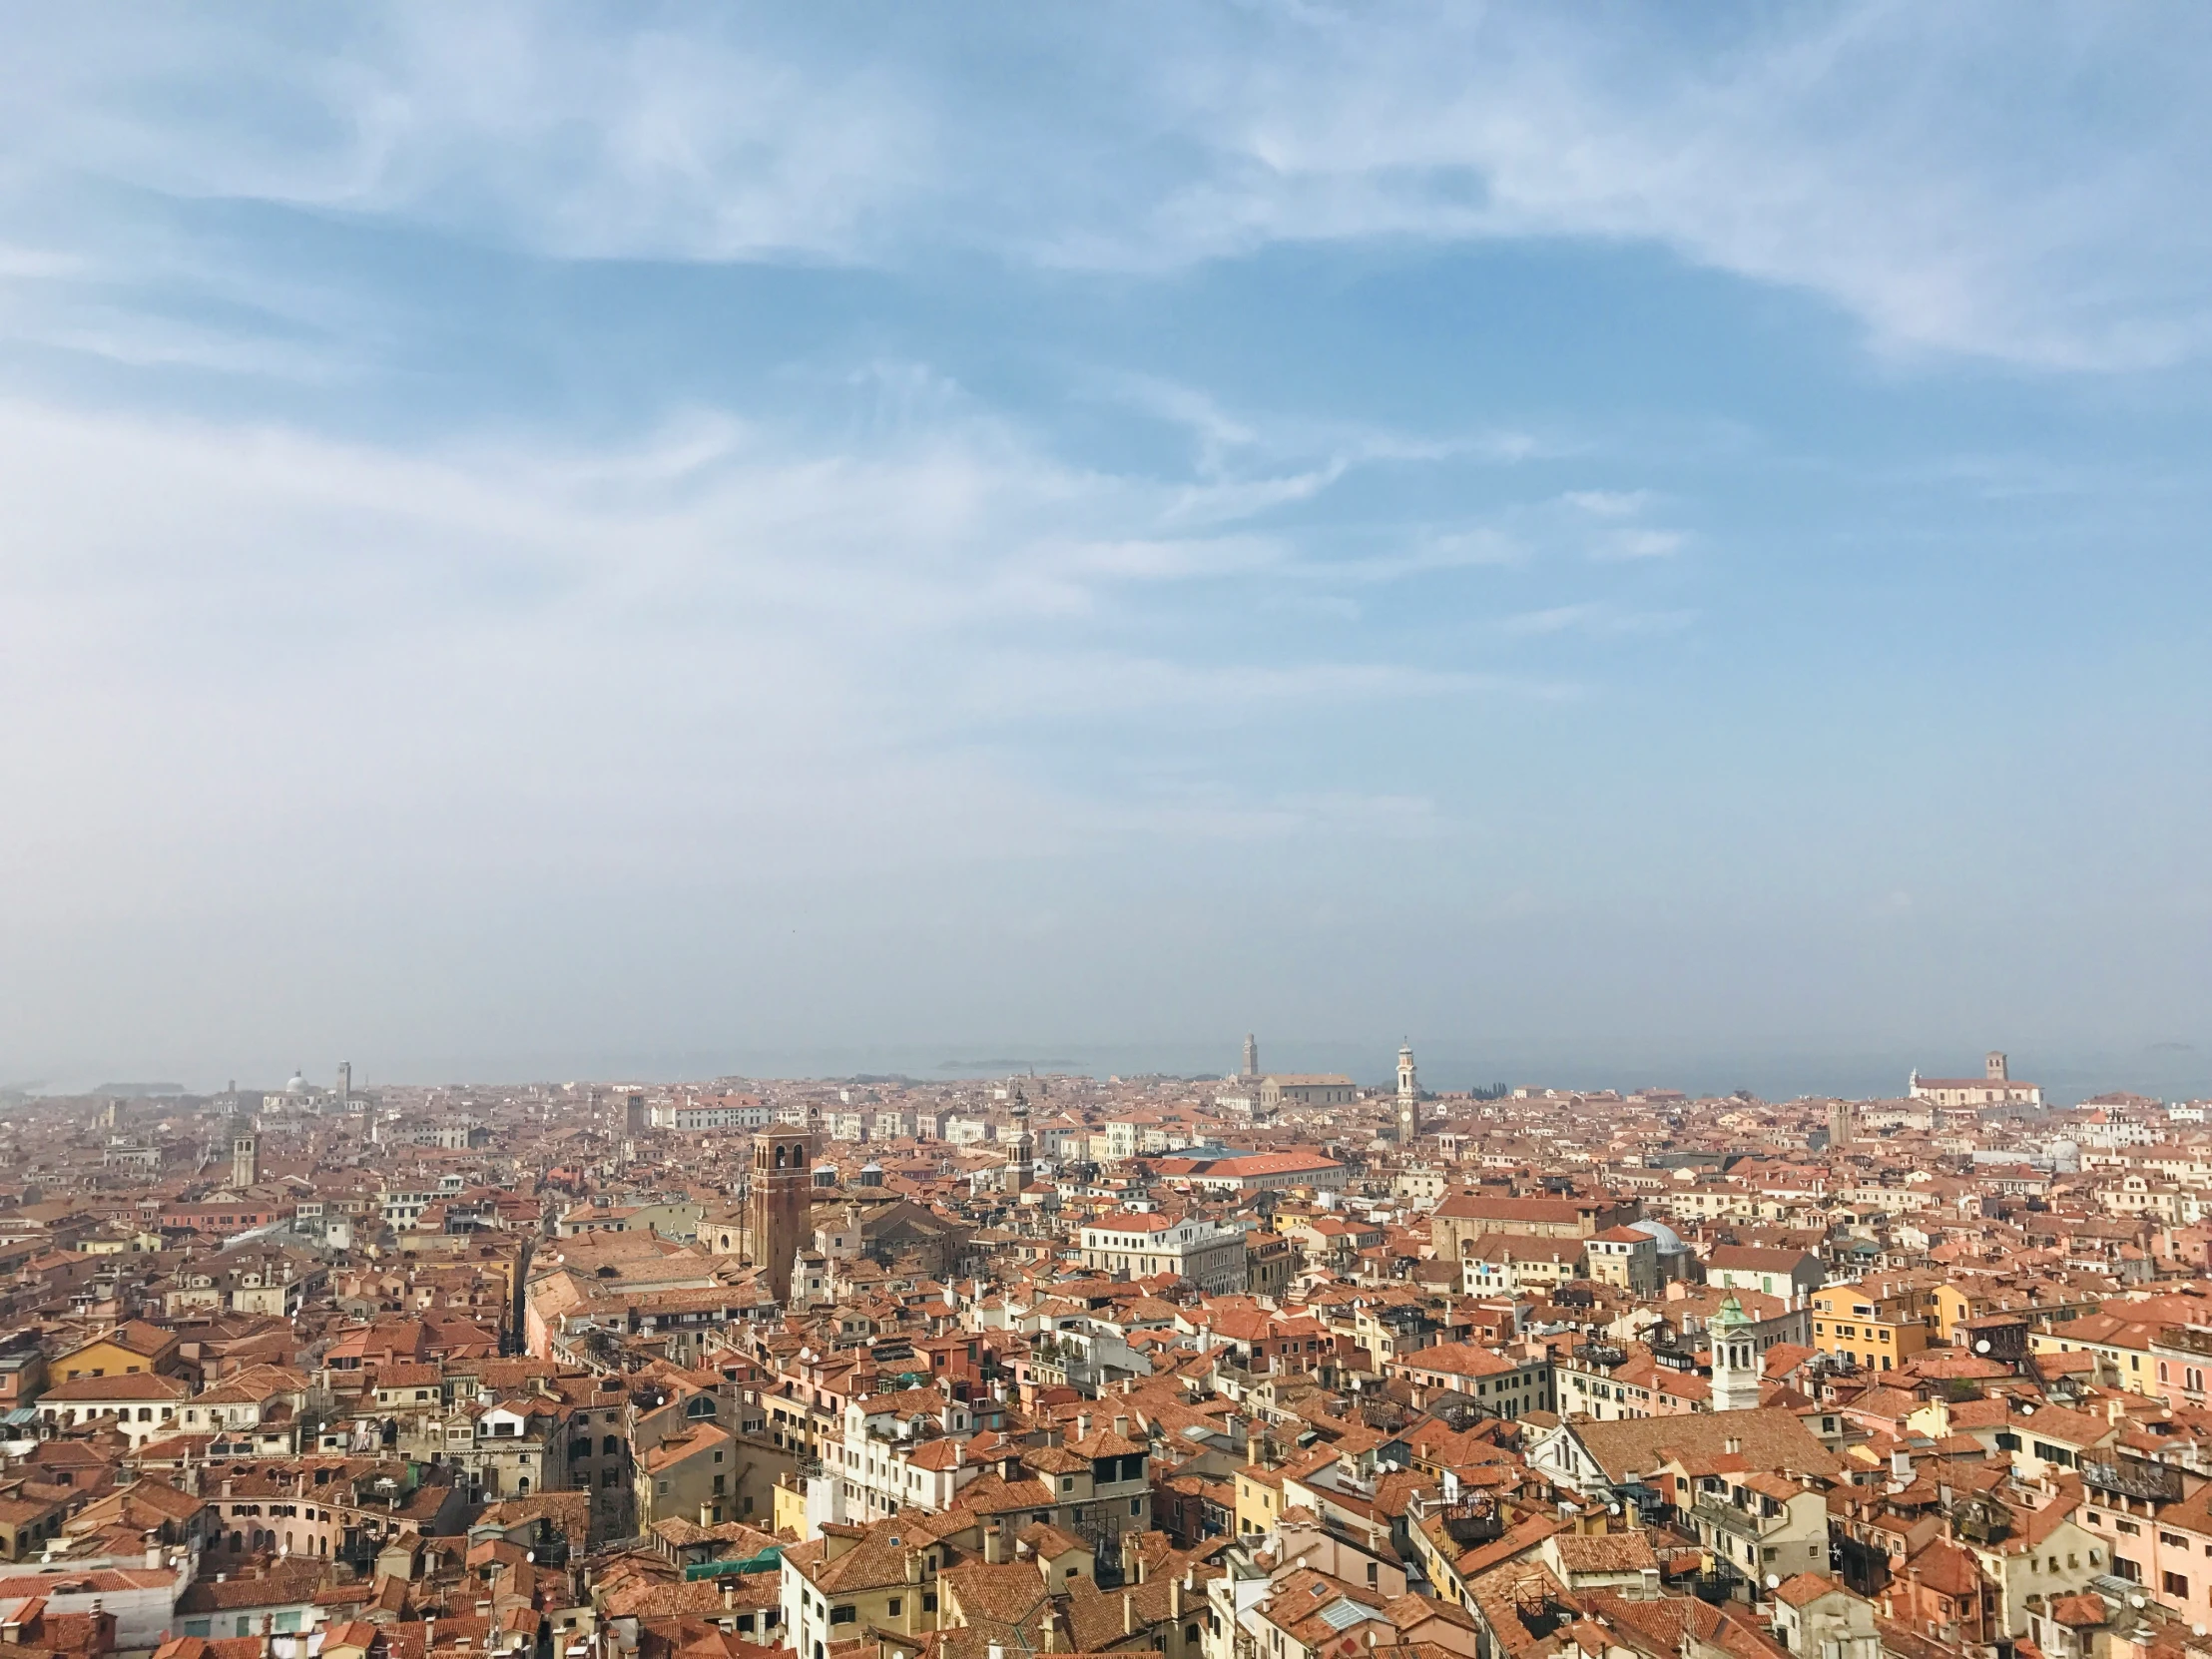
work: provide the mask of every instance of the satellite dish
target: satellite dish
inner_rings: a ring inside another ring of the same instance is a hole
[[[2035,1407],[2031,1404],[2027,1404],[2023,1403],[2019,1408],[2019,1414],[2023,1416],[2030,1416],[2034,1413]]]
[[[2204,1636],[2208,1633],[2206,1625],[2200,1622],[2192,1626],[2192,1633],[2200,1637]]]
[[[1622,1511],[1622,1505],[1617,1501],[1613,1501],[1608,1504],[1608,1514],[1619,1515]]]
[[[1974,1345],[1974,1353],[1985,1355],[1990,1352],[1990,1342],[1986,1339],[1982,1339]]]
[[[1781,1580],[1778,1574],[1771,1572],[1766,1575],[1765,1584],[1770,1590],[1779,1586]]]
[[[2139,1610],[2147,1606],[2147,1598],[2139,1592],[2128,1595],[2129,1606]]]

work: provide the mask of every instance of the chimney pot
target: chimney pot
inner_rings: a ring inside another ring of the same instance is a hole
[[[1125,1636],[1135,1635],[1136,1629],[1133,1594],[1125,1590],[1123,1597],[1123,1623]]]

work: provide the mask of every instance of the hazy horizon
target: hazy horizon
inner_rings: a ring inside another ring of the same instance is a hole
[[[955,1044],[657,1051],[566,1056],[574,1065],[528,1065],[521,1058],[430,1056],[394,1062],[388,1071],[355,1056],[352,1062],[356,1088],[448,1086],[488,1088],[567,1082],[668,1084],[725,1078],[794,1082],[901,1075],[917,1084],[950,1084],[1022,1073],[1217,1078],[1234,1074],[1241,1057],[1235,1044],[1169,1043]],[[1498,1084],[1591,1090],[1671,1087],[1716,1098],[1743,1088],[1769,1102],[1828,1094],[1861,1099],[1902,1097],[1913,1069],[1928,1077],[1979,1075],[1982,1052],[1922,1054],[1756,1049],[1699,1052],[1655,1047],[1611,1052],[1589,1045],[1487,1046],[1412,1039],[1423,1087],[1450,1092]],[[2011,1075],[2042,1085],[2049,1105],[2069,1105],[2096,1094],[2122,1089],[2172,1101],[2212,1098],[2212,1048],[2164,1044],[2134,1052],[2011,1054]],[[176,1084],[189,1093],[211,1093],[233,1080],[251,1089],[279,1090],[297,1064],[314,1087],[333,1085],[336,1067],[296,1061],[257,1071],[126,1076],[112,1072],[54,1080],[0,1078],[0,1090],[62,1095],[100,1092],[98,1085]],[[1391,1085],[1397,1043],[1311,1042],[1261,1044],[1263,1071],[1344,1073],[1362,1084]]]
[[[2204,168],[2212,13],[1861,3],[1606,11],[1311,4],[706,10],[473,6],[17,8],[0,28],[0,1078],[208,1077],[349,1054],[371,1074],[677,1056],[907,1054],[919,1064],[1062,1050],[1229,1065],[1245,1028],[1344,1033],[1312,1052],[1364,1055],[1436,1031],[1436,1068],[1813,1089],[2007,1050],[2119,1086],[2198,1038],[2212,972],[2212,176]]]

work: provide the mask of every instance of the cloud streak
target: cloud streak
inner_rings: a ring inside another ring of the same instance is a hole
[[[885,10],[874,28],[809,28],[804,17],[599,8],[393,6],[356,19],[196,12],[20,13],[9,26],[0,132],[15,160],[10,194],[43,207],[85,175],[185,200],[242,199],[488,236],[561,259],[810,260],[902,266],[958,248],[1059,267],[1161,271],[1286,243],[1574,238],[1656,244],[1697,265],[1818,294],[1857,318],[1885,350],[1964,353],[2059,369],[2125,369],[2200,356],[2212,331],[2201,88],[2212,27],[2194,15],[2162,20],[2153,52],[2135,15],[2106,8],[1922,7],[1863,0],[1800,10],[1606,16],[1447,7],[1164,7],[1116,18],[1000,13],[1000,54],[977,62],[908,16]]]

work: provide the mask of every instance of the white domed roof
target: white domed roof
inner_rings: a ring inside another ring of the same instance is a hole
[[[1646,1220],[1628,1224],[1629,1230],[1643,1233],[1655,1240],[1660,1255],[1671,1255],[1683,1253],[1687,1248],[1677,1233],[1666,1223],[1654,1220]]]
[[[290,1094],[298,1094],[307,1092],[309,1086],[301,1073],[294,1073],[287,1081],[284,1086],[284,1092]]]

